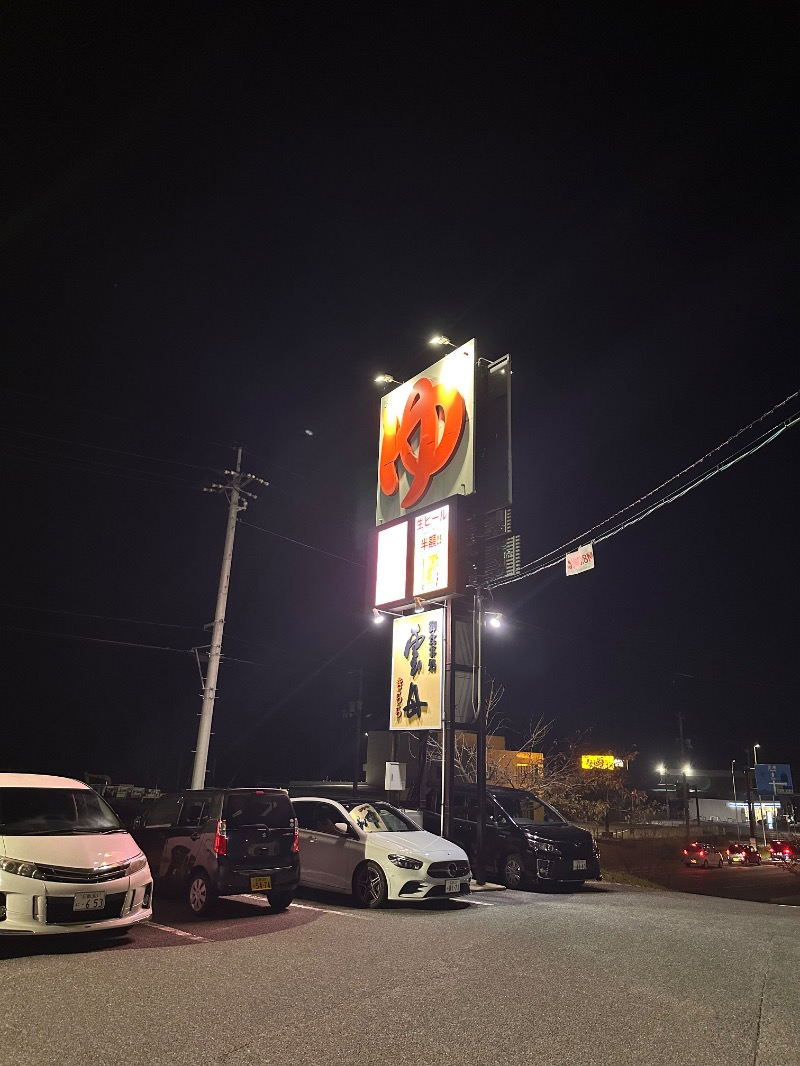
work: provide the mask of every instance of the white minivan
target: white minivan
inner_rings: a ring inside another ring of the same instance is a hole
[[[35,934],[122,930],[152,916],[152,878],[145,856],[106,802],[84,782],[62,777],[31,774],[0,773],[0,934]]]

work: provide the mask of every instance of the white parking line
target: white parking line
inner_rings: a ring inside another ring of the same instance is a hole
[[[196,942],[208,942],[207,938],[182,930],[172,927],[162,925],[151,920],[148,924],[150,927],[174,934],[176,936],[186,938]]]
[[[366,915],[354,913],[346,910],[340,910],[333,908],[316,907],[307,904],[303,904],[293,901],[291,908],[306,909],[323,913],[340,915],[360,920],[372,921],[372,919]]]
[[[472,905],[479,905],[492,907],[497,905],[488,901],[471,899],[471,898],[464,901]]]
[[[300,903],[295,900],[291,903],[291,908],[306,909],[323,913],[341,914],[350,917],[362,920],[371,920],[368,916],[343,910],[339,910],[334,907],[318,907],[306,904]],[[233,898],[245,899],[249,902],[255,902],[262,906],[269,907],[268,902],[261,896],[246,893],[242,893]]]

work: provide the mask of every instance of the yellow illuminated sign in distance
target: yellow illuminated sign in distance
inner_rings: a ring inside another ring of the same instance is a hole
[[[613,770],[616,768],[615,763],[618,762],[613,755],[581,755],[581,769],[586,770]]]

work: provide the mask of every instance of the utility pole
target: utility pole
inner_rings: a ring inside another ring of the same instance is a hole
[[[222,640],[233,553],[233,547],[238,513],[248,506],[249,501],[258,497],[244,490],[252,481],[267,487],[267,482],[251,474],[241,473],[242,446],[238,445],[235,469],[223,472],[229,479],[227,484],[214,483],[202,491],[219,492],[225,495],[229,501],[228,518],[208,663],[203,692],[203,697],[191,784],[191,789],[201,789],[205,787],[206,772],[216,688],[222,648]]]
[[[477,717],[476,756],[477,813],[476,832],[475,866],[474,875],[477,884],[482,885],[486,883],[484,854],[486,801],[486,734],[487,726],[485,709],[483,705],[482,672],[482,633],[484,621],[482,595],[481,587],[476,584],[473,621],[475,643],[473,655],[475,706]]]
[[[362,666],[358,671],[359,684],[358,691],[358,696],[355,708],[355,745],[354,762],[353,785],[353,796],[357,798],[362,769],[362,762],[361,758],[362,742],[361,736],[363,711],[363,679],[364,671]]]
[[[685,831],[688,840],[690,832],[689,796],[685,758],[685,745],[683,729],[683,717],[682,713],[678,712],[677,716],[679,723],[679,735],[683,789],[683,807]]]

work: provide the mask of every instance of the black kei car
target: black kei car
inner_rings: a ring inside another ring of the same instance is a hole
[[[488,785],[484,826],[484,862],[487,873],[494,876],[509,889],[541,887],[552,885],[579,887],[587,880],[601,880],[599,850],[591,833],[572,824],[554,808],[530,791]],[[464,849],[474,865],[476,848],[478,804],[476,785],[456,785],[453,791],[453,841]],[[428,807],[423,813],[424,828],[436,833],[440,832],[440,797],[431,793],[428,798]]]
[[[283,910],[290,905],[299,883],[300,865],[297,820],[287,791],[273,788],[225,789],[206,788],[162,795],[134,824],[132,835],[148,859],[157,891],[183,895],[194,917],[205,916],[212,908],[217,897],[248,893],[265,894],[273,910]]]

